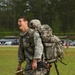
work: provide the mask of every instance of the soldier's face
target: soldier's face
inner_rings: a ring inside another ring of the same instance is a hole
[[[18,20],[18,25],[20,30],[22,31],[26,31],[26,29],[28,25],[27,26],[27,21],[26,21],[22,18]]]

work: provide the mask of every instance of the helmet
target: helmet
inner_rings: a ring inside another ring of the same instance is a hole
[[[34,19],[30,21],[29,27],[34,28],[38,28],[42,25],[41,24],[40,20],[36,19]]]

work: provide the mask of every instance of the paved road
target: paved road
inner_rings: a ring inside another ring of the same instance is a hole
[[[68,48],[75,48],[75,46],[69,46]],[[67,48],[67,47],[66,45],[65,48]]]

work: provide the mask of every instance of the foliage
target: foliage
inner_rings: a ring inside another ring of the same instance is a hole
[[[19,32],[0,32],[0,37],[3,36],[1,37],[6,36],[19,36]]]
[[[42,23],[43,24],[49,24],[55,33],[61,32],[62,33],[68,33],[73,32],[74,34],[75,30],[75,0],[0,0],[0,31],[4,31],[5,28],[5,31],[18,31],[17,21],[19,16],[24,15],[28,16],[30,20],[35,18],[39,19]]]

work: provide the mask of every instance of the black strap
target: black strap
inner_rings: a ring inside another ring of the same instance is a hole
[[[44,49],[43,54],[44,52],[45,59],[47,59],[46,52],[45,46],[41,35],[41,33],[38,29],[38,32],[40,36]]]
[[[56,62],[54,62],[55,70],[56,68],[57,75],[59,75],[59,73]]]
[[[63,60],[58,59],[57,58],[58,61],[65,65],[68,65],[65,63],[61,61]]]

